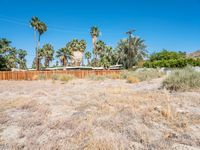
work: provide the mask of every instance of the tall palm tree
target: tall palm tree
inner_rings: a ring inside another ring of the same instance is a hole
[[[26,61],[25,57],[27,54],[27,52],[25,50],[21,49],[20,49],[17,51],[18,57],[19,69],[26,69],[27,68],[26,65]]]
[[[52,45],[50,44],[45,44],[45,46],[44,44],[42,48],[43,52],[43,55],[45,59],[45,66],[44,64],[45,68],[49,67],[49,62],[53,60],[54,49]]]
[[[38,50],[40,47],[40,38],[43,33],[47,31],[47,27],[45,23],[40,21],[38,18],[39,17],[32,17],[31,21],[30,22],[31,27],[35,28],[34,29],[34,38],[36,46],[36,67],[38,71],[40,69],[40,65],[39,61],[40,61],[37,55],[38,55]],[[38,31],[38,42],[36,39],[36,35]]]
[[[38,43],[37,48],[39,51],[40,47],[40,39],[42,34],[47,31],[47,27],[45,23],[41,22],[39,22],[37,30],[38,32]],[[40,59],[38,55],[37,60],[37,70],[40,70]]]
[[[94,59],[98,58],[97,57],[96,50],[96,46],[97,38],[99,37],[100,33],[99,29],[97,28],[99,27],[94,26],[92,28],[91,26],[90,33],[92,38],[93,48],[94,56],[95,58]]]
[[[116,52],[118,56],[118,62],[122,63],[125,68],[130,68],[134,65],[136,65],[138,61],[143,59],[146,55],[147,51],[146,50],[146,45],[144,44],[144,40],[141,39],[137,37],[133,37],[132,39],[131,37],[131,46],[129,49],[129,40],[127,39],[120,40],[116,49]]]
[[[36,67],[38,71],[39,69],[38,57],[37,54],[38,56],[37,48],[38,50],[37,43],[37,38],[36,40],[37,32],[39,27],[40,21],[38,18],[39,17],[32,17],[29,23],[30,23],[30,25],[34,30],[34,37],[35,47],[36,59],[35,57],[36,61]]]
[[[47,31],[47,25],[43,22],[39,22],[38,26],[38,30],[37,28],[39,34],[38,41],[38,48],[40,48],[40,41],[41,35]]]
[[[56,54],[57,52],[56,57],[58,57],[62,63],[63,66],[67,66],[68,65],[68,61],[72,58],[72,53],[69,49],[68,47],[64,47],[60,49],[56,52]]]
[[[88,64],[87,62],[88,66],[90,65],[91,53],[89,51],[85,53],[85,59],[86,57]]]
[[[37,48],[36,34],[37,30],[38,30],[38,26],[40,21],[38,18],[39,17],[32,17],[30,22],[30,26],[33,27],[34,31],[34,41],[36,45]]]

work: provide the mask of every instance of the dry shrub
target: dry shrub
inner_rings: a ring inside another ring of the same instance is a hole
[[[42,74],[39,74],[36,79],[39,80],[46,80],[47,79],[46,75]]]
[[[75,77],[72,75],[62,75],[59,77],[60,81],[62,81],[67,82],[74,79]]]
[[[164,74],[160,72],[159,71],[158,69],[140,68],[135,71],[122,71],[120,74],[120,78],[123,79],[127,79],[129,77],[134,77],[139,79],[139,81],[146,81],[151,80],[153,79],[162,77]]]
[[[141,81],[137,78],[132,76],[128,76],[130,77],[127,77],[127,83],[137,83]]]
[[[199,89],[200,87],[200,73],[196,71],[190,67],[187,67],[183,69],[178,69],[172,72],[163,82],[163,87],[169,90],[174,91],[183,91],[193,89]]]
[[[106,79],[106,76],[100,75],[91,74],[86,77],[87,78],[91,80],[97,81],[101,81]]]
[[[106,77],[110,79],[120,79],[120,77],[121,79],[120,74],[113,73],[106,76]]]
[[[0,112],[2,112],[9,109],[16,108],[20,108],[25,104],[27,104],[27,100],[22,98],[17,98],[15,99],[3,101],[0,101]]]
[[[59,80],[59,75],[57,74],[53,74],[51,77],[51,78],[53,81],[58,80]]]
[[[2,125],[9,121],[9,119],[10,119],[8,115],[4,113],[0,113],[0,124]]]

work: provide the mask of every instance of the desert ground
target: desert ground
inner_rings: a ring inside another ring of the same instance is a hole
[[[128,83],[124,80],[117,80],[109,79],[97,81],[93,81],[88,79],[76,79],[66,83],[61,81],[0,81],[0,149],[5,150],[16,149],[35,150],[39,149],[46,150],[52,149],[75,150],[83,149],[96,150],[127,150],[132,149],[141,150],[145,149],[194,150],[200,149],[200,91],[180,92],[170,92],[161,88],[161,83],[163,79],[158,79],[132,84]]]

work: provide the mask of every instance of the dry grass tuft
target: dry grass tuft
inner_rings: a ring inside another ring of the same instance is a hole
[[[130,77],[127,77],[127,83],[137,83],[141,81],[137,78],[132,76],[128,76]]]

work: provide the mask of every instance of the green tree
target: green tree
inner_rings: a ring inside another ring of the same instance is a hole
[[[67,45],[66,47],[64,47],[60,49],[56,52],[56,57],[58,57],[62,63],[63,66],[67,66],[69,61],[72,57],[72,53],[69,49]]]
[[[113,54],[114,56],[113,50],[111,46],[105,46],[104,52],[103,50],[100,54],[100,61],[99,62],[100,66],[103,66],[104,68],[108,68],[114,63],[113,58]]]
[[[97,59],[96,46],[97,38],[98,38],[100,34],[100,29],[99,31],[98,27],[94,26],[92,28],[91,26],[90,33],[90,34],[92,38],[93,47],[94,59],[95,61]]]
[[[37,17],[32,17],[31,21],[30,22],[31,27],[35,28],[34,29],[34,39],[36,44],[37,42],[36,47],[36,66],[37,70],[40,70],[40,61],[38,55],[38,51],[40,48],[40,39],[42,34],[47,31],[47,27],[45,23],[40,21]],[[36,38],[36,37],[38,31],[38,42]]]
[[[27,69],[25,55],[26,57],[27,53],[25,50],[21,49],[20,48],[17,52],[18,57],[19,69]]]
[[[54,49],[52,45],[50,44],[45,44],[44,46],[43,44],[42,50],[42,54],[45,59],[44,64],[45,68],[49,67],[49,62],[53,60]]]
[[[129,40],[127,39],[120,40],[120,41],[117,46],[116,50],[117,56],[117,63],[119,63],[123,64],[124,68],[128,69],[135,65],[146,56],[147,53],[145,43],[144,45],[144,40],[141,39],[137,37],[133,37],[132,39],[131,37],[131,46],[129,49]]]
[[[1,38],[0,41],[0,70],[10,70],[12,68],[16,68],[18,60],[17,57],[17,52],[16,48],[15,48],[10,45],[11,43],[12,42],[4,38]]]
[[[83,40],[73,39],[73,40],[69,42],[66,46],[72,53],[73,57],[72,62],[74,63],[72,64],[79,65],[80,65],[82,59],[83,62],[83,56],[84,56],[83,54],[86,49],[87,45],[85,40]],[[75,52],[79,52],[78,55],[76,55],[77,53]]]
[[[160,60],[164,60],[175,59],[186,58],[186,53],[184,52],[178,51],[180,52],[171,51],[164,49],[160,52],[154,53],[150,56],[150,60],[151,62]]]
[[[85,53],[85,57],[87,60],[88,67],[90,65],[91,53],[89,51]]]
[[[99,40],[98,42],[97,40],[96,47],[96,51],[95,56],[96,54],[96,58],[98,61],[98,56],[100,56],[103,52],[104,54],[104,52],[106,48],[106,44],[101,40]]]
[[[15,48],[11,48],[8,53],[6,56],[5,54],[6,66],[8,69],[14,68],[17,68],[17,61],[18,63],[17,54],[17,50]]]

